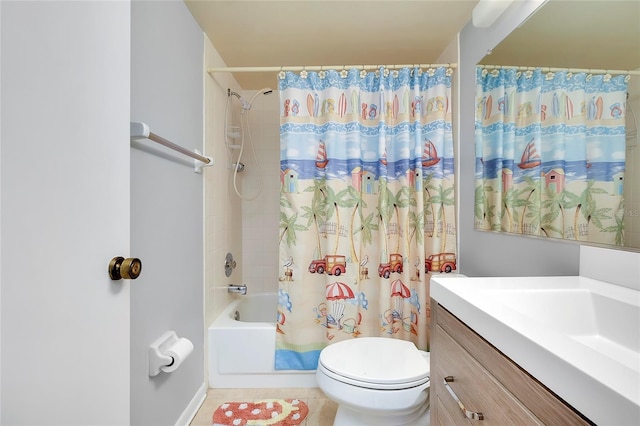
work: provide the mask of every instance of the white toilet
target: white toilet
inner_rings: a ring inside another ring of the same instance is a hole
[[[408,425],[429,425],[429,375],[430,371],[429,353],[417,349],[413,343],[397,339],[378,337],[366,337],[342,341],[328,346],[321,351],[316,376],[318,385],[325,395],[339,405],[334,422],[334,426],[379,425],[391,426]]]

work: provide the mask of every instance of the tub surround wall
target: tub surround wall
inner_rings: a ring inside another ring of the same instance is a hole
[[[205,118],[205,152],[214,158],[214,166],[204,171],[205,238],[204,245],[205,261],[204,298],[205,326],[209,325],[236,296],[228,293],[225,287],[229,284],[239,284],[243,283],[242,264],[242,204],[233,191],[230,166],[230,154],[225,145],[224,129],[225,111],[228,88],[239,93],[241,89],[230,73],[218,73],[211,75],[205,72],[203,77],[205,91],[204,104]],[[210,40],[205,35],[204,59],[206,68],[217,66],[226,66]],[[224,263],[227,252],[231,252],[238,265],[229,277],[225,276]],[[230,105],[228,121],[233,122],[233,116],[239,114],[238,109],[232,110]],[[204,360],[209,359],[209,347],[208,343],[205,347]],[[205,377],[209,377],[209,364],[205,362]],[[208,382],[209,387],[214,387],[216,383]]]
[[[205,96],[204,100],[205,122],[205,152],[214,158],[214,166],[205,170],[205,185],[204,189],[205,207],[205,296],[204,300],[205,312],[205,324],[210,324],[230,302],[234,296],[228,293],[224,287],[230,284],[239,284],[243,283],[242,266],[242,206],[237,196],[233,192],[230,156],[234,154],[226,148],[224,132],[225,109],[227,101],[227,89],[238,92],[240,88],[230,73],[217,73],[210,75],[205,72],[204,77]],[[205,68],[226,66],[210,40],[205,35]],[[227,252],[231,252],[238,265],[230,277],[225,277],[224,264]],[[235,111],[230,109],[228,119],[229,123],[233,123],[233,118],[238,112],[236,107]]]
[[[541,4],[539,0],[527,0],[515,3],[507,9],[501,18],[489,28],[476,28],[469,22],[460,34],[459,88],[460,97],[457,102],[460,131],[457,141],[459,156],[457,174],[459,194],[459,263],[461,272],[471,276],[578,275],[580,245],[558,241],[552,241],[486,232],[474,231],[475,150],[474,146],[475,88],[475,66],[483,57],[532,13]]]
[[[279,96],[276,77],[274,73],[273,93],[265,96],[261,95],[256,98],[249,113],[250,130],[259,164],[260,171],[256,166],[247,136],[242,161],[247,167],[239,177],[242,181],[243,195],[251,199],[257,192],[261,181],[263,186],[262,192],[254,201],[242,200],[242,256],[241,260],[242,274],[249,293],[260,292],[273,292],[278,290],[278,277],[283,275],[278,256],[279,247],[278,242],[279,237],[280,159]],[[256,91],[247,91],[242,94],[246,99],[250,99]],[[239,117],[233,121],[239,124]]]

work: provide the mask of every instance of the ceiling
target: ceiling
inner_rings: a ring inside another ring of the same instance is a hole
[[[260,1],[230,0],[185,0],[187,6],[222,58],[227,66],[258,67],[266,66],[359,65],[434,63],[471,18],[472,10],[479,0],[443,0],[347,1],[332,0]],[[277,85],[276,73],[263,73],[234,73],[235,79],[244,90],[254,90]]]

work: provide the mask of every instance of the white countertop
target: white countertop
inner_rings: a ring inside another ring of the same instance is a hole
[[[627,288],[579,276],[565,277],[470,277],[440,274],[431,278],[431,297],[589,419],[599,425],[640,425],[640,292]]]

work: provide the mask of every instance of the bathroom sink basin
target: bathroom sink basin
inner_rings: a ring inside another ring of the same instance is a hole
[[[640,291],[583,277],[446,277],[438,276],[431,279],[431,296],[447,309],[566,401],[597,424],[637,424],[640,417]]]
[[[544,326],[552,328],[554,332],[564,335],[582,344],[613,358],[635,370],[640,372],[640,334],[637,326],[640,322],[640,304],[609,297],[599,293],[590,288],[531,289],[530,287],[521,289],[487,290],[486,296]]]

